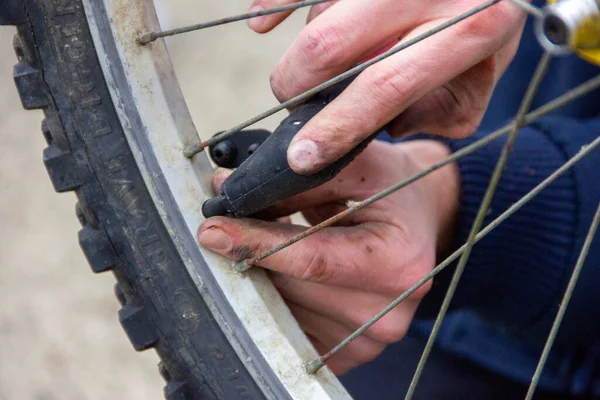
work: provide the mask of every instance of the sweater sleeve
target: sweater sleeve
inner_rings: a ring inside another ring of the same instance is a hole
[[[511,217],[478,243],[473,250],[452,304],[453,309],[474,310],[490,322],[535,340],[545,339],[556,313],[593,216],[600,200],[600,150],[593,152],[569,170]],[[600,135],[600,119],[584,121],[559,117],[544,119],[521,130],[483,225],[488,224],[577,153],[580,149]],[[600,239],[596,237],[558,338],[579,339],[586,343],[600,338],[600,271]],[[458,161],[461,180],[461,206],[455,232],[455,248],[465,243],[506,138],[502,137],[485,148]],[[439,301],[448,285],[453,269],[448,268],[436,278],[428,303],[436,302],[439,309]],[[486,134],[481,132],[468,139],[445,142],[454,150],[462,148]]]

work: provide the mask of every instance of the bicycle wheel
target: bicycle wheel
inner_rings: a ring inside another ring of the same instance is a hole
[[[162,358],[162,374],[168,382],[164,392],[167,398],[218,398],[227,399],[344,397],[344,391],[333,375],[327,372],[316,378],[302,372],[304,360],[316,355],[266,277],[259,272],[245,278],[232,272],[229,263],[199,249],[194,236],[201,217],[199,204],[212,193],[209,188],[211,167],[206,158],[199,157],[192,165],[182,155],[182,149],[196,138],[195,130],[180,92],[164,45],[153,46],[146,59],[130,64],[127,53],[140,47],[128,39],[135,37],[140,26],[159,28],[152,5],[122,3],[66,1],[16,1],[3,4],[1,23],[17,25],[15,80],[25,109],[44,109],[43,133],[49,143],[44,152],[44,161],[57,192],[75,191],[79,200],[78,215],[83,227],[79,234],[81,246],[95,272],[113,271],[118,281],[117,295],[124,306],[119,313],[120,321],[137,351],[154,347]],[[127,70],[135,65],[145,65],[142,71]],[[179,209],[178,202],[186,202],[186,210]],[[113,23],[120,17],[128,18],[117,24]],[[159,150],[153,140],[163,142]],[[112,30],[118,26],[126,31]]]
[[[195,236],[197,227],[202,220],[201,203],[213,195],[210,186],[212,168],[204,152],[189,159],[182,154],[199,141],[163,42],[144,39],[144,33],[161,31],[153,5],[141,1],[113,0],[22,0],[10,0],[1,7],[0,22],[17,25],[15,80],[25,109],[43,109],[46,117],[42,128],[48,144],[43,157],[56,191],[75,191],[79,200],[78,216],[83,226],[78,238],[94,272],[113,271],[118,281],[117,295],[124,306],[119,314],[123,326],[136,350],[155,348],[163,360],[162,374],[168,382],[164,394],[169,399],[189,398],[242,399],[345,399],[349,396],[330,371],[321,367],[338,349],[319,357],[263,272],[255,268],[240,275],[231,268],[231,263],[197,246]],[[525,106],[515,125],[501,132],[517,131],[527,120]],[[477,239],[480,223],[461,252],[467,255]],[[383,197],[386,193],[351,207],[359,209]],[[395,306],[412,292],[408,291],[389,307]],[[445,262],[421,284],[449,264]],[[348,342],[368,328],[365,324]],[[240,130],[239,125],[224,134]],[[397,191],[406,181],[391,189]],[[270,113],[285,108],[285,103]]]

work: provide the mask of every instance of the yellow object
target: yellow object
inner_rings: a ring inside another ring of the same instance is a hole
[[[595,17],[584,22],[578,29],[575,35],[574,42],[572,46],[581,58],[589,62],[600,65],[600,17]],[[548,5],[555,3],[560,0],[547,0]]]
[[[600,50],[596,49],[597,50],[581,50],[577,51],[580,57],[592,63],[600,66]]]
[[[595,18],[585,22],[577,31],[574,45],[574,46],[580,57],[594,64],[600,65],[600,18]]]

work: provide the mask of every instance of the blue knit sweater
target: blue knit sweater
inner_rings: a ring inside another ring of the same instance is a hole
[[[443,325],[438,341],[440,347],[514,380],[529,383],[594,213],[600,200],[600,151],[595,151],[570,170],[512,217],[475,246],[452,304],[452,312]],[[596,91],[521,130],[484,225],[495,218],[574,155],[580,148],[600,135],[600,91]],[[543,389],[578,395],[600,395],[600,237],[596,237],[539,386]],[[531,20],[527,25],[517,56],[499,83],[480,129],[472,138],[449,142],[454,151],[506,124],[515,114],[542,52],[533,34]],[[456,233],[456,246],[465,242],[505,140],[504,138],[459,161],[462,188],[460,213]],[[600,73],[600,69],[573,56],[554,59],[532,107],[538,107],[564,93],[569,89]],[[412,334],[428,334],[432,323],[423,319],[435,316],[452,273],[450,268],[434,280],[434,286],[418,313],[422,320],[413,325]],[[364,368],[377,368],[377,360]],[[401,398],[397,392],[392,398]]]

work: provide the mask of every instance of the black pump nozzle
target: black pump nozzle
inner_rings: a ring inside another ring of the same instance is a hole
[[[201,209],[205,217],[209,217],[230,214],[238,218],[250,216],[277,202],[323,184],[330,180],[351,162],[370,142],[379,132],[372,135],[343,157],[317,173],[309,175],[300,175],[293,171],[287,161],[287,150],[292,140],[305,124],[335,98],[352,80],[348,80],[333,86],[319,93],[305,103],[298,106],[260,146],[225,180],[221,186],[219,195],[206,201]]]
[[[203,205],[202,204],[202,209],[203,215],[207,218],[215,216],[221,216],[229,214],[227,207],[227,202],[226,197],[222,195],[218,195],[205,201]]]

